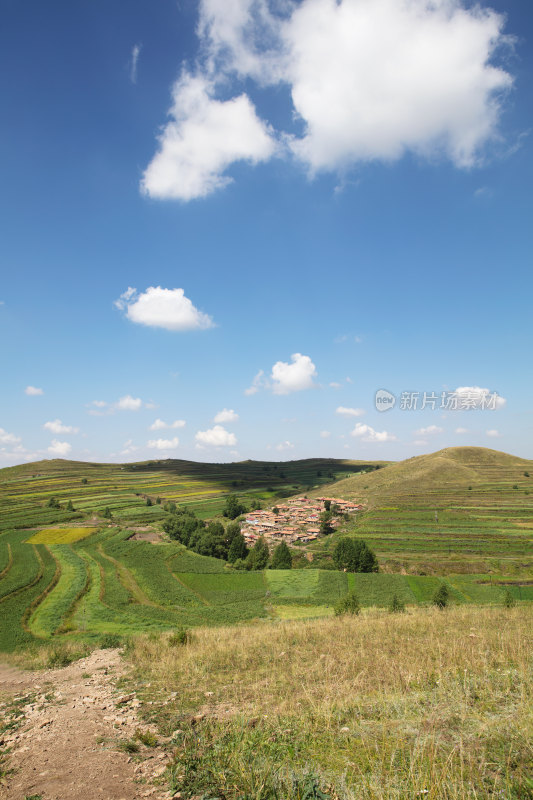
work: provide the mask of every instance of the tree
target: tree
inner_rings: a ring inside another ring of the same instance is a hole
[[[433,596],[432,601],[433,605],[437,607],[442,610],[448,605],[449,601],[449,592],[448,588],[446,584],[442,583]]]
[[[262,570],[266,568],[269,558],[269,549],[264,537],[260,537],[249,552],[247,559],[247,570]]]
[[[333,560],[337,568],[350,572],[362,572],[367,573],[379,571],[379,566],[374,552],[368,547],[364,541],[346,537],[342,537],[337,543],[333,551]]]
[[[358,597],[355,591],[352,590],[345,595],[345,597],[338,601],[334,608],[334,612],[336,616],[347,614],[356,615],[360,614],[360,606]]]
[[[235,494],[231,494],[226,497],[225,506],[223,512],[224,516],[230,519],[235,519],[247,511],[246,507],[240,502]]]
[[[283,540],[274,550],[272,557],[271,566],[272,569],[292,569],[292,558],[290,549]]]
[[[256,498],[253,498],[250,503],[250,509],[253,510],[259,510],[261,509],[261,505],[260,501]]]
[[[320,515],[320,535],[328,535],[333,533],[334,529],[331,523],[332,516],[331,511],[327,510]]]
[[[69,499],[68,504],[67,502],[66,510],[71,512],[75,510],[72,503],[72,500]]]
[[[86,479],[85,477],[81,479],[81,483],[85,485],[88,483],[87,477]]]
[[[389,606],[389,611],[392,613],[401,613],[405,612],[405,605],[401,599],[400,599],[396,593],[395,593],[392,598],[391,602]]]
[[[234,565],[238,561],[242,561],[247,558],[249,551],[244,537],[240,532],[235,536],[234,536],[229,547],[227,560]]]
[[[161,505],[162,500],[160,499],[162,498],[158,497],[156,499],[156,503],[157,505]]]
[[[112,519],[112,515],[111,511],[109,507],[106,507],[104,511],[102,517],[108,519]]]
[[[52,496],[49,500],[47,504],[47,507],[57,509],[61,508],[61,507],[57,498]]]
[[[152,501],[150,497],[147,497],[146,502],[146,506],[151,506],[153,505]]]
[[[331,509],[331,500],[327,499],[324,502],[324,509],[329,512]]]

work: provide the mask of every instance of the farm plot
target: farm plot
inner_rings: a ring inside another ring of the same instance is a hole
[[[68,545],[85,538],[95,533],[99,529],[92,527],[85,528],[79,527],[74,528],[52,528],[40,530],[27,540],[28,543],[54,545]]]
[[[263,601],[265,597],[266,589],[263,573],[204,574],[203,573],[177,574],[178,579],[211,607],[209,616],[216,621],[225,621],[230,622],[266,616]]]

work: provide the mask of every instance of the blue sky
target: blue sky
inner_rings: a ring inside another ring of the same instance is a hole
[[[204,0],[65,3],[9,0],[3,4],[0,57],[2,171],[0,324],[4,372],[0,420],[0,466],[52,457],[123,461],[171,457],[210,461],[320,457],[400,459],[454,445],[479,444],[533,458],[531,355],[531,244],[533,9],[519,0],[502,0],[477,7],[455,0],[301,0],[297,2]],[[421,408],[423,393],[453,393],[462,400],[492,395],[494,409]],[[396,407],[382,414],[375,409],[375,392],[381,388],[396,395]],[[401,392],[419,392],[417,410],[402,409]]]

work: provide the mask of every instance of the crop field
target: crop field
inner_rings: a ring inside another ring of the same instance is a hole
[[[41,544],[71,544],[95,533],[95,527],[85,528],[80,527],[76,528],[66,528],[58,527],[54,528],[42,529],[33,535],[28,539],[28,543]]]
[[[278,464],[199,465],[188,462],[153,462],[135,465],[97,465],[50,461],[0,471],[0,650],[12,650],[32,642],[166,631],[182,627],[245,623],[263,619],[300,619],[332,615],[334,604],[350,590],[356,590],[362,608],[387,608],[395,594],[407,607],[428,606],[437,588],[445,582],[453,606],[473,604],[501,606],[506,592],[519,604],[533,602],[533,502],[529,493],[531,464],[504,454],[462,448],[416,459],[407,472],[405,462],[378,469],[358,463],[313,461]],[[341,530],[304,548],[314,561],[303,561],[304,569],[239,572],[217,559],[198,555],[162,535],[163,503],[173,498],[208,516],[219,513],[226,494],[234,492],[246,499],[267,496],[271,504],[290,487],[300,490],[314,479],[318,484],[307,493],[327,493],[365,501],[366,510],[345,522]],[[377,575],[348,574],[331,569],[331,554],[336,541],[343,535],[363,537],[376,552],[381,568]],[[339,483],[320,489],[320,481],[331,480],[330,473],[343,476]],[[48,506],[51,496],[63,506],[59,509]],[[101,515],[109,507],[111,520]],[[69,499],[75,511],[65,510]]]
[[[134,464],[96,464],[58,460],[44,461],[0,470],[0,530],[41,527],[87,520],[91,525],[100,519],[108,507],[114,519],[132,524],[156,523],[164,518],[163,504],[169,502],[190,506],[200,518],[211,518],[221,514],[227,494],[235,493],[248,502],[253,498],[264,502],[320,486],[362,470],[371,470],[385,462],[363,462],[326,459],[310,459],[296,462],[244,462],[232,464],[206,464],[174,460],[146,462]],[[59,503],[60,509],[47,506],[52,498]],[[73,510],[66,509],[70,500]]]

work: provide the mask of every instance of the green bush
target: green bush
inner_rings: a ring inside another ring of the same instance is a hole
[[[334,612],[336,616],[346,615],[344,614],[358,615],[360,612],[360,607],[358,595],[352,590],[345,595],[334,607]]]
[[[505,607],[509,609],[514,607],[516,605],[516,601],[509,589],[507,589],[504,595],[503,603]]]
[[[405,605],[401,599],[400,599],[396,593],[395,593],[392,598],[391,602],[389,606],[389,611],[392,613],[401,613],[405,612]]]
[[[181,646],[185,645],[191,642],[192,638],[191,632],[187,629],[181,628],[177,628],[169,637],[167,641],[168,646],[172,647]]]
[[[435,606],[442,610],[449,604],[449,592],[448,588],[446,584],[442,583],[433,595],[432,602]]]

